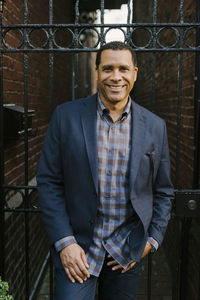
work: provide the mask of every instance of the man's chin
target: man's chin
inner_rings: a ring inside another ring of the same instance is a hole
[[[111,96],[108,98],[110,102],[115,103],[121,102],[125,99],[121,96]]]

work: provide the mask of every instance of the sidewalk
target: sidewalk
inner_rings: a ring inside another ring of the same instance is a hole
[[[153,255],[152,256],[152,286],[151,284],[152,290],[152,300],[171,300],[172,298],[171,278],[170,271],[165,259],[165,255],[163,250],[161,246],[158,252],[157,252]],[[137,300],[147,300],[147,260],[145,257],[144,261],[141,278],[140,283]],[[45,300],[50,299],[49,294],[49,271],[47,270],[45,277],[38,296],[36,300]]]

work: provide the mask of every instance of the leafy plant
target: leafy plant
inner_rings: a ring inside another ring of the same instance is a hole
[[[2,281],[1,276],[0,278],[0,300],[13,300],[13,297],[10,295],[8,295],[9,286],[7,282]]]

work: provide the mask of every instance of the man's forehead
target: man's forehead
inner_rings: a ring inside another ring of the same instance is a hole
[[[129,64],[133,63],[132,60],[132,55],[130,51],[126,49],[121,50],[117,50],[107,49],[103,51],[101,55],[101,64],[112,64],[116,62],[120,63],[121,64]]]
[[[101,56],[110,55],[119,55],[132,56],[131,52],[127,49],[115,49],[117,50],[111,49],[106,49],[102,51]]]

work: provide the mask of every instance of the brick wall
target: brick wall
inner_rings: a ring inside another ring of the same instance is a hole
[[[50,101],[49,92],[49,59],[48,54],[40,53],[30,53],[28,56],[28,77],[27,75],[29,109],[35,109],[35,117],[33,117],[33,129],[37,129],[37,135],[29,138],[29,178],[33,177],[36,169],[41,147],[46,130],[49,118]],[[20,106],[24,106],[24,61],[23,54],[19,53],[11,53],[3,55],[4,75],[4,103],[14,103]],[[57,53],[53,55],[53,80],[52,84],[53,102],[53,108],[60,103],[71,100],[71,54],[61,54]],[[5,141],[5,184],[22,184],[24,180],[24,146],[23,137],[17,141]],[[40,2],[28,1],[28,6],[29,12],[28,23],[48,23],[48,0]],[[3,16],[3,20],[5,24],[10,24],[23,23],[23,6],[21,1],[7,1]],[[54,23],[71,23],[73,14],[71,5],[65,1],[60,1],[58,5],[54,2]],[[41,46],[44,41],[45,43],[44,34],[41,30],[37,30],[30,35],[30,41],[35,45]],[[20,34],[12,29],[6,36],[6,42],[11,46],[16,46],[19,42]],[[56,41],[59,42],[61,33],[56,33]]]
[[[27,91],[28,109],[35,109],[35,115],[32,120],[33,131],[34,135],[29,137],[28,152],[28,176],[29,180],[34,178],[43,141],[49,121],[50,113],[49,81],[50,77],[49,64],[49,55],[46,53],[27,53],[27,83],[28,87]],[[5,249],[6,257],[5,261],[6,273],[6,278],[9,282],[11,292],[16,300],[21,300],[25,299],[25,217],[23,213],[6,213]],[[22,53],[5,53],[3,56],[3,87],[4,103],[12,103],[24,107],[24,57]],[[42,223],[40,214],[29,214],[28,220],[29,240],[29,267],[30,291],[31,291],[40,269],[48,250],[48,241]],[[52,57],[53,66],[52,75],[52,110],[57,105],[63,102],[71,100],[72,88],[71,89],[72,79],[72,54],[55,53]],[[5,161],[4,165],[5,171],[5,184],[18,185],[24,185],[25,181],[25,151],[24,138],[22,137],[17,140],[5,140],[4,144],[5,152]],[[44,24],[49,23],[48,0],[38,1],[29,0],[28,3],[28,23],[33,24],[40,23]],[[7,0],[3,15],[3,24],[19,24],[23,23],[23,16],[24,12],[23,1],[17,0]],[[71,1],[55,0],[53,10],[54,16],[53,23],[74,23]],[[10,30],[6,35],[6,43],[10,46],[16,47],[20,43],[21,39],[20,33],[14,30]],[[29,35],[31,43],[40,47],[45,41],[45,35],[40,29]],[[60,44],[69,42],[70,37],[66,34],[64,39],[63,31],[56,34],[56,42]],[[15,193],[10,200],[19,203],[12,199],[18,197]]]
[[[175,178],[178,163],[180,171],[178,175],[177,188],[192,188],[193,180],[194,148],[194,85],[195,63],[195,53],[183,53],[182,78],[182,88],[180,91],[182,95],[181,115],[180,155],[176,163],[177,122],[178,100],[179,96],[178,89],[179,54],[166,52],[167,53],[156,53],[155,86],[155,112],[166,120],[167,124],[170,148],[172,173],[172,178],[174,183],[176,182]],[[139,53],[138,58],[139,70],[138,79],[134,93],[137,101],[152,110],[152,54],[143,53]],[[179,11],[178,2],[174,1],[166,2],[162,1],[158,1],[157,22],[179,22]],[[135,3],[135,16],[134,22],[151,22],[153,11],[151,2],[143,8],[144,0],[139,4],[137,0]],[[185,22],[191,22],[196,20],[194,1],[187,1],[184,7],[184,16]],[[175,40],[175,34],[170,29],[166,29],[159,35],[159,39],[162,44],[166,46],[172,44]],[[142,39],[140,36],[135,36],[135,42],[139,43]],[[187,42],[190,42],[195,37],[188,35]],[[143,41],[147,41],[147,35],[143,34]]]
[[[139,69],[138,78],[134,92],[135,101],[151,110],[153,106],[155,113],[164,118],[167,124],[171,161],[171,172],[173,182],[178,189],[192,189],[194,178],[194,92],[195,60],[195,53],[183,53],[182,62],[182,86],[179,94],[178,89],[180,69],[179,63],[180,55],[177,53],[156,53],[155,84],[155,105],[152,104],[152,96],[153,92],[152,83],[152,62],[153,58],[151,53],[138,53],[138,63]],[[199,251],[200,243],[198,238],[200,230],[200,223],[199,219],[193,219],[188,243],[189,251],[187,256],[188,260],[183,262],[188,265],[188,275],[186,280],[187,294],[186,299],[192,299],[196,300],[199,294],[199,288],[200,276],[199,272],[200,266]],[[180,224],[180,219],[172,216],[164,242],[166,257],[171,267],[172,280],[175,291],[177,288],[178,270],[179,266],[181,249]],[[179,22],[179,2],[171,0],[170,1],[158,0],[157,22]],[[152,22],[153,18],[153,13],[152,2],[140,1],[134,1],[134,22]],[[189,0],[184,2],[184,22],[196,22],[196,10],[195,1]],[[160,41],[164,46],[172,44],[175,40],[174,33],[169,29],[163,31],[160,37]],[[177,144],[178,124],[177,120],[178,104],[180,93],[182,96],[181,107],[180,140],[179,155],[176,154],[177,148]],[[147,33],[141,32],[134,35],[134,42],[143,45],[147,39]],[[191,45],[195,45],[195,39],[194,30],[187,35],[187,42]],[[177,175],[177,166],[179,171]]]

